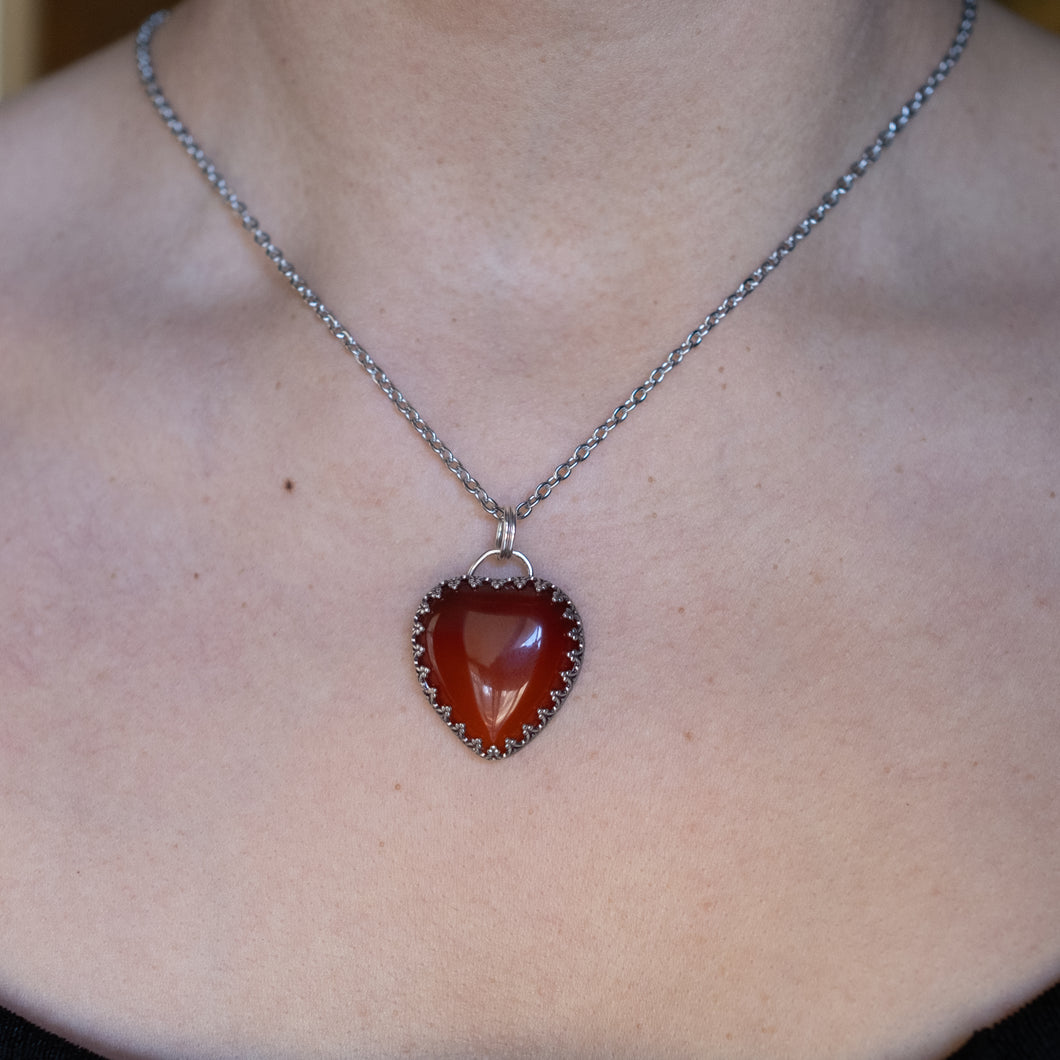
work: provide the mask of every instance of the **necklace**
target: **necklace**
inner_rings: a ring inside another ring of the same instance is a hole
[[[518,521],[525,518],[598,447],[705,338],[786,259],[842,199],[923,106],[957,63],[972,35],[978,0],[962,0],[959,29],[946,53],[921,86],[855,162],[792,231],[647,377],[556,469],[516,506],[504,506],[495,501],[421,416],[407,398],[312,289],[263,228],[179,118],[158,84],[149,50],[153,34],[169,15],[165,10],[154,14],[141,26],[136,43],[140,80],[158,115],[256,243],[308,307],[497,524],[494,545],[473,562],[465,575],[440,582],[424,596],[413,620],[413,662],[424,694],[450,730],[479,756],[490,760],[508,758],[542,731],[570,693],[584,657],[584,629],[574,605],[560,588],[535,575],[529,559],[514,547]],[[518,577],[479,577],[481,565],[495,561],[515,560],[524,570]]]

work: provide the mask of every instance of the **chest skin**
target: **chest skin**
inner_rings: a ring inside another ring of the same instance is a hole
[[[33,449],[35,491],[7,521],[7,597],[4,892],[9,984],[50,1000],[44,1018],[74,1018],[85,1040],[142,1042],[144,1053],[314,1055],[640,1055],[753,1054],[815,1055],[823,1026],[838,1055],[881,1056],[896,1039],[951,1044],[990,999],[1048,972],[1056,872],[1039,840],[1054,824],[1055,567],[1048,541],[1055,506],[1042,447],[1050,421],[1011,412],[1009,442],[988,461],[948,460],[959,404],[919,374],[883,402],[856,404],[800,433],[820,375],[805,374],[766,422],[754,367],[702,370],[715,395],[720,442],[668,453],[663,423],[628,430],[642,463],[595,499],[591,473],[520,530],[539,569],[572,594],[586,624],[587,658],[575,692],[546,732],[510,762],[484,763],[459,746],[426,704],[411,667],[411,614],[426,586],[463,568],[483,528],[429,461],[407,464],[401,433],[366,475],[353,465],[320,467],[279,439],[248,447],[241,423],[156,461],[148,444],[102,416],[93,459]],[[381,474],[409,480],[412,489],[363,503]],[[401,517],[412,497],[427,497],[423,527]],[[391,431],[385,417],[365,405],[366,430]],[[692,414],[692,395],[675,395],[678,412]]]

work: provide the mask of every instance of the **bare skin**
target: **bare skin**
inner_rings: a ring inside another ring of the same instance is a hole
[[[492,541],[492,524],[291,295],[210,194],[139,94],[127,43],[35,90],[0,113],[0,469],[0,1002],[110,1057],[938,1057],[1060,976],[1060,784],[1055,766],[1060,678],[1058,263],[1059,122],[1042,102],[1060,97],[1057,44],[988,6],[970,51],[943,90],[855,194],[520,530],[519,545],[579,604],[590,644],[581,683],[548,732],[510,763],[485,764],[462,749],[427,708],[409,665],[410,616],[426,588],[461,569]],[[488,4],[294,5],[234,2],[188,5],[158,34],[158,73],[180,112],[287,252],[495,496],[518,501],[792,226],[937,61],[957,19],[953,3],[668,4],[643,25],[650,4]]]

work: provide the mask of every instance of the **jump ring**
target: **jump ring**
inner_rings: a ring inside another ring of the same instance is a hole
[[[517,519],[516,509],[510,507],[504,507],[499,513],[495,542],[495,549],[499,552],[500,558],[505,559],[511,558],[514,552],[514,547]]]

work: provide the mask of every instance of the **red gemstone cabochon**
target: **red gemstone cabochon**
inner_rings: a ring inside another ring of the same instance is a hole
[[[523,579],[495,582],[467,577],[440,585],[425,598],[417,618],[413,640],[421,680],[440,714],[448,706],[450,728],[463,724],[465,741],[481,740],[481,755],[498,758],[511,750],[505,741],[523,742],[525,724],[538,730],[558,707],[573,682],[582,653],[581,623],[573,606],[563,593],[545,581]]]

